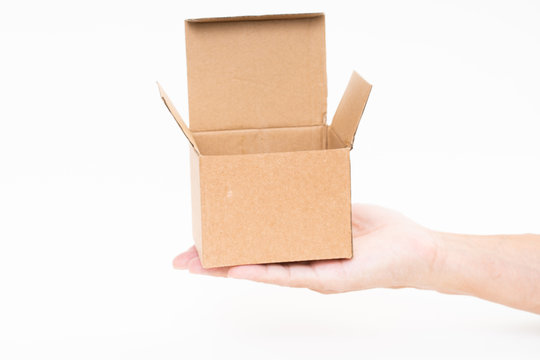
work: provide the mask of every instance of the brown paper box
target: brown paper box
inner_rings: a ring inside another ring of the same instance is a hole
[[[324,13],[193,19],[185,21],[190,124],[188,128],[164,91],[159,87],[161,96],[191,145],[191,171],[193,235],[204,268],[234,265],[343,258],[352,258],[350,171],[349,153],[352,147],[355,133],[372,87],[354,71],[330,126],[326,124],[327,93]]]

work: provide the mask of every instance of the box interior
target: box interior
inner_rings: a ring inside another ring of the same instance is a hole
[[[202,155],[232,155],[266,153],[319,150],[343,148],[346,146],[336,135],[330,127],[326,125],[280,128],[248,129],[214,131],[192,132],[195,140]]]
[[[197,154],[204,155],[228,155],[291,152],[346,148],[352,149],[355,134],[372,86],[354,71],[330,125],[326,125],[327,113],[327,97],[325,19],[321,13],[221,18],[191,19],[185,21],[189,113],[189,128],[158,83],[162,99]]]

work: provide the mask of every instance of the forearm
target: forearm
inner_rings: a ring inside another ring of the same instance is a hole
[[[440,292],[471,295],[491,301],[540,314],[540,235],[505,235],[483,236],[437,233],[438,244],[430,282],[430,287]]]

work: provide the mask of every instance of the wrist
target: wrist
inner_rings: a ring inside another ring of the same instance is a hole
[[[447,248],[445,234],[422,227],[418,227],[413,231],[410,229],[402,233],[407,234],[403,242],[409,244],[407,255],[404,262],[399,265],[399,270],[393,278],[393,282],[391,286],[396,288],[407,287],[430,290],[440,290],[442,279],[446,272],[444,268],[446,263],[446,254]]]
[[[432,235],[434,240],[435,253],[427,283],[429,289],[448,294],[470,294],[470,282],[474,275],[463,276],[464,273],[461,268],[463,264],[475,260],[468,258],[474,256],[474,250],[471,246],[470,240],[467,235],[432,231]]]
[[[409,285],[415,288],[430,290],[439,290],[443,275],[445,274],[446,253],[447,249],[446,242],[447,240],[444,233],[442,233],[428,229],[426,229],[422,247],[420,252],[422,260],[420,263],[422,265],[418,272],[419,275],[414,283]]]

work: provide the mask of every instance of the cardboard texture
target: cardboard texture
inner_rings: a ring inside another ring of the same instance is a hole
[[[350,153],[356,131],[372,87],[354,71],[330,127],[326,123],[327,92],[324,14],[316,13],[193,19],[185,21],[190,127],[186,125],[163,89],[159,86],[161,97],[191,145],[190,161],[191,171],[193,236],[203,267],[207,268],[233,265],[331,259],[352,257],[351,203],[350,186]]]

